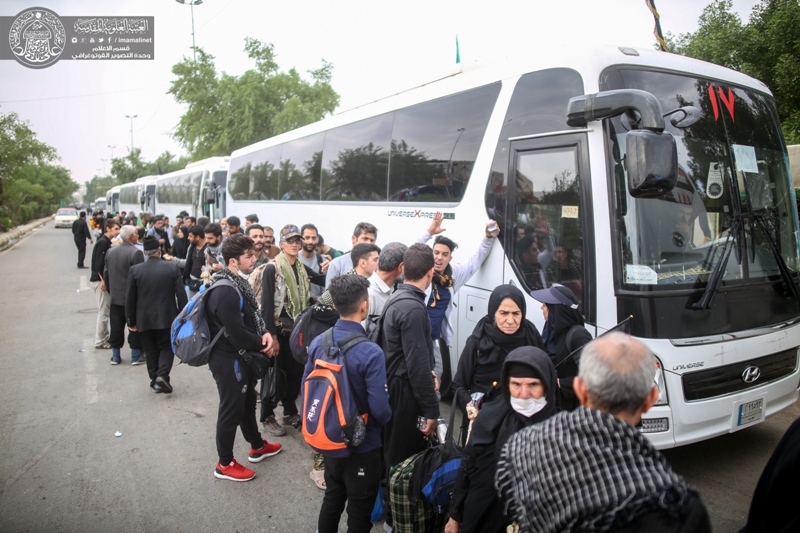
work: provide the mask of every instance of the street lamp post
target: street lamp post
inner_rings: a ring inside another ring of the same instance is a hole
[[[133,141],[133,119],[138,117],[138,115],[125,115],[125,117],[130,119],[131,121],[131,127],[130,131],[131,137],[131,153],[133,153],[134,146]]]
[[[105,177],[106,173],[106,168],[105,164],[107,160],[108,161],[107,159],[102,159],[101,157],[101,161],[103,162],[103,174]]]
[[[113,161],[113,151],[116,147],[117,146],[107,145],[111,150],[111,158]]]
[[[192,26],[193,52],[193,59],[196,63],[196,55],[195,46],[196,48],[195,39],[195,31],[194,24],[193,9],[194,5],[199,5],[203,3],[203,0],[176,0],[177,3],[184,4],[189,4],[191,11]]]

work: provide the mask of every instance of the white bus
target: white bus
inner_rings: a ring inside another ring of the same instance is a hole
[[[119,211],[124,211],[127,213],[134,212],[138,215],[147,211],[154,212],[155,208],[155,185],[157,176],[146,176],[137,179],[133,182],[120,186],[119,197]]]
[[[114,213],[118,213],[120,204],[119,202],[120,198],[120,186],[115,186],[108,190],[106,194],[107,208],[108,211]]]
[[[213,157],[188,164],[185,169],[157,177],[156,184],[156,209],[152,212],[167,215],[173,222],[180,211],[185,211],[195,217],[207,216],[213,221],[218,221],[225,216],[225,189],[229,157]]]
[[[754,425],[796,402],[799,382],[800,302],[798,296],[798,224],[786,153],[772,96],[761,82],[723,67],[653,50],[609,47],[562,53],[555,49],[528,60],[459,71],[433,82],[238,150],[231,155],[228,185],[228,216],[254,213],[277,230],[284,224],[314,223],[331,246],[348,250],[352,228],[361,220],[378,226],[378,243],[415,241],[436,211],[445,212],[446,235],[459,244],[454,262],[475,253],[488,217],[497,220],[502,230],[482,268],[455,297],[455,332],[448,365],[453,373],[464,343],[487,308],[489,292],[500,283],[513,283],[527,292],[559,281],[577,293],[590,331],[597,336],[632,315],[630,333],[651,347],[660,362],[654,377],[660,391],[659,403],[645,415],[641,429],[661,449],[691,443]],[[528,297],[527,316],[542,331],[541,305]],[[555,255],[546,268],[537,256],[547,249]]]
[[[93,213],[94,212],[103,211],[106,211],[107,207],[106,197],[102,197],[97,197],[93,203],[94,203]]]

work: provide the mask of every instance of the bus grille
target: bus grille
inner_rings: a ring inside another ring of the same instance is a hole
[[[797,358],[798,350],[795,348],[744,362],[727,365],[711,369],[683,374],[682,379],[685,401],[694,401],[726,395],[758,387],[786,376],[794,372],[797,366]],[[754,382],[748,383],[744,381],[743,376],[744,370],[752,366],[758,367],[761,375]]]

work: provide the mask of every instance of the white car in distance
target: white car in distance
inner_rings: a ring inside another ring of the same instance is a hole
[[[78,211],[74,208],[58,208],[55,218],[55,227],[58,228],[64,227],[71,228],[74,221],[78,219]]]

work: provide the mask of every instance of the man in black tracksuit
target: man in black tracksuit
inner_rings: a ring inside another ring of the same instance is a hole
[[[425,292],[433,277],[434,259],[432,250],[425,244],[413,244],[406,252],[403,259],[405,280],[390,297],[385,306],[380,341],[386,357],[387,381],[392,418],[385,427],[384,436],[385,466],[387,470],[427,447],[426,439],[435,429],[439,415],[439,404],[436,394],[438,387],[433,370],[434,363],[430,321],[425,302]],[[425,430],[417,430],[417,419],[421,415],[427,420]]]
[[[233,448],[237,426],[251,446],[249,462],[259,462],[264,458],[277,454],[282,447],[278,444],[271,444],[263,439],[259,431],[255,413],[256,397],[255,387],[259,376],[251,372],[238,350],[270,352],[273,348],[270,334],[258,335],[255,314],[259,311],[249,301],[256,301],[247,281],[240,277],[240,273],[246,275],[251,272],[256,259],[253,250],[253,241],[244,235],[230,236],[222,246],[223,259],[228,264],[217,272],[237,285],[240,290],[227,286],[215,287],[206,299],[206,317],[211,338],[215,337],[223,325],[226,330],[213,347],[208,365],[217,384],[220,400],[216,430],[216,442],[219,458],[214,474],[216,478],[237,481],[248,481],[255,476],[255,472],[242,466],[234,459]],[[243,281],[238,283],[237,277]]]
[[[73,222],[72,228],[72,232],[74,236],[74,241],[78,250],[78,258],[77,267],[82,269],[85,268],[84,262],[86,253],[86,239],[89,239],[90,243],[93,243],[93,239],[86,220],[86,215],[85,211],[81,211],[78,219]]]

